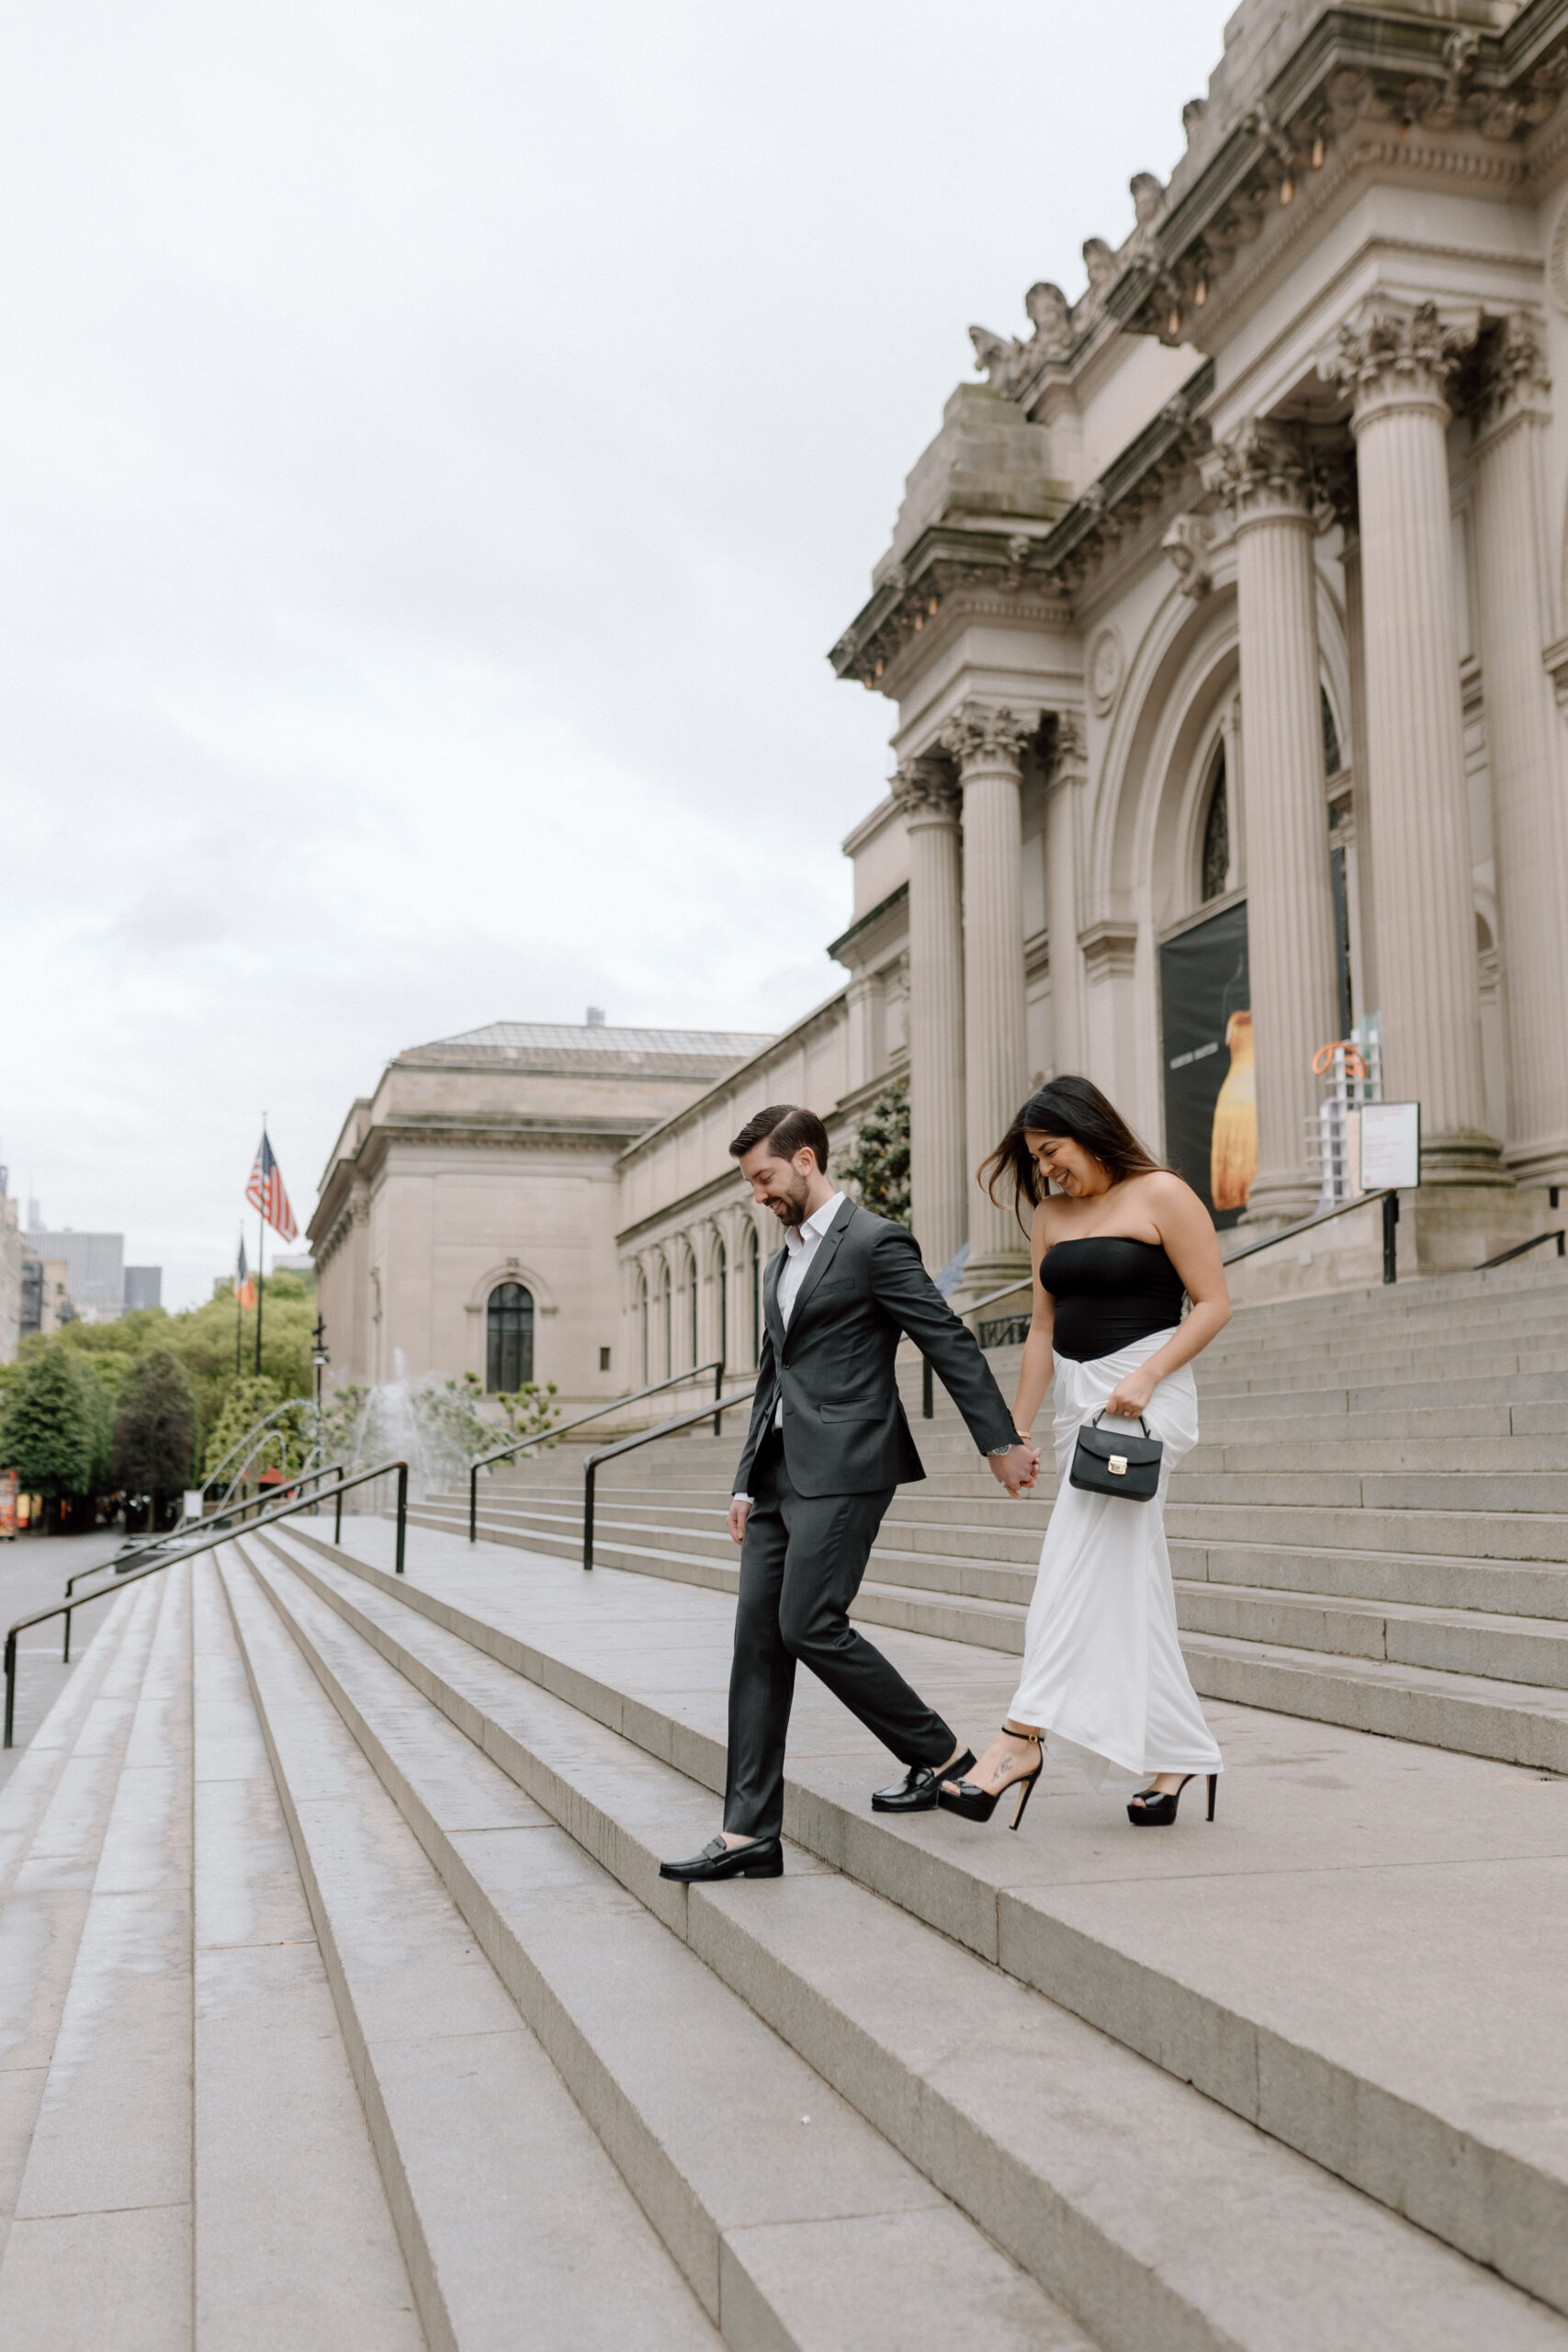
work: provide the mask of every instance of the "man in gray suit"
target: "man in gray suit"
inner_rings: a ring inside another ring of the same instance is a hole
[[[729,1532],[743,1546],[729,1698],[728,1779],[723,1833],[691,1860],[661,1864],[661,1876],[690,1882],[781,1874],[784,1750],[796,1663],[803,1660],[907,1768],[903,1780],[873,1793],[873,1808],[897,1813],[934,1808],[941,1779],[966,1771],[973,1760],[943,1721],[848,1620],[876,1533],[897,1484],[925,1476],[895,1382],[896,1347],[907,1332],[933,1364],[1002,1486],[1013,1496],[1033,1483],[1039,1456],[1022,1442],[977,1343],[931,1282],[909,1231],[857,1205],[829,1182],[827,1131],[812,1112],[774,1105],[753,1117],[729,1147],[759,1204],[772,1208],[784,1228],[785,1247],[769,1261],[763,1282],[764,1333],[751,1420],[730,1504]]]

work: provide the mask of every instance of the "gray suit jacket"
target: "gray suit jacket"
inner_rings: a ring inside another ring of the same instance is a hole
[[[925,1476],[895,1382],[895,1354],[900,1336],[907,1333],[933,1364],[982,1452],[1009,1447],[1017,1440],[1010,1413],[976,1340],[931,1283],[908,1230],[846,1200],[816,1250],[784,1329],[776,1299],[784,1250],[771,1258],[763,1277],[764,1332],[753,1411],[734,1490],[747,1492],[753,1464],[782,1393],[784,1453],[791,1484],[805,1496],[868,1492]]]

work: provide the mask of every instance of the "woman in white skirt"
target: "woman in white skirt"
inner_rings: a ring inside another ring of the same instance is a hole
[[[1054,1447],[1059,1482],[1027,1622],[1021,1677],[1005,1725],[964,1780],[942,1782],[941,1806],[972,1819],[987,1820],[1005,1790],[1017,1788],[1016,1829],[1046,1751],[1077,1758],[1097,1785],[1137,1788],[1126,1809],[1135,1826],[1170,1826],[1187,1780],[1206,1774],[1211,1820],[1220,1758],[1180,1654],[1163,1512],[1171,1473],[1199,1436],[1192,1361],[1229,1321],[1231,1311],[1214,1225],[1190,1187],[1154,1161],[1097,1086],[1069,1075],[1043,1085],[1025,1105],[979,1174],[994,1200],[999,1186],[1032,1206],[1033,1308],[1014,1407],[1014,1425],[1028,1442],[1045,1394],[1054,1387]],[[1067,1479],[1079,1428],[1097,1414],[1136,1433],[1141,1420],[1163,1446],[1157,1495],[1145,1502],[1075,1488]]]

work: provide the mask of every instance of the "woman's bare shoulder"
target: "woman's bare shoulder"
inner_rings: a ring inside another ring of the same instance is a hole
[[[1168,1217],[1188,1222],[1194,1215],[1209,1222],[1209,1214],[1193,1188],[1171,1170],[1159,1169],[1146,1172],[1136,1180],[1141,1198],[1157,1224]]]

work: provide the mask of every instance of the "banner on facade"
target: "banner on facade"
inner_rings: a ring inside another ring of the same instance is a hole
[[[1243,901],[1178,935],[1160,947],[1160,970],[1166,1153],[1170,1164],[1198,1193],[1222,1228],[1235,1224],[1245,1205],[1257,1168],[1258,1143],[1246,905]]]
[[[11,1540],[16,1536],[17,1530],[17,1475],[15,1471],[0,1472],[0,1540]]]

